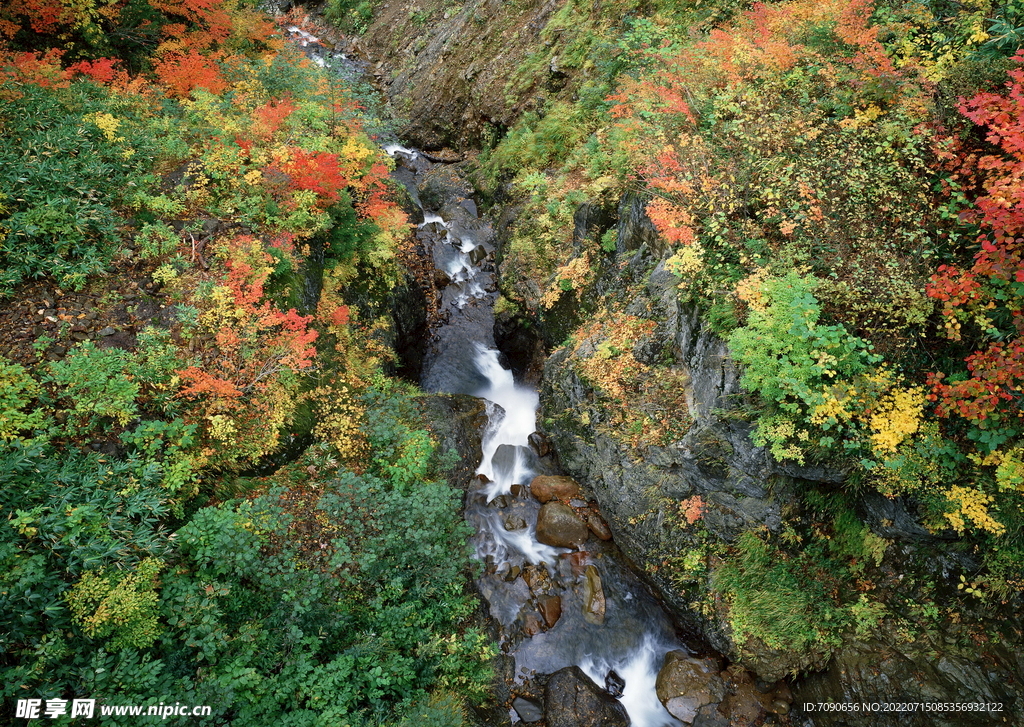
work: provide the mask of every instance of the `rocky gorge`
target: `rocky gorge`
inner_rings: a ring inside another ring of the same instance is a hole
[[[870,619],[794,649],[745,634],[738,639],[716,578],[718,545],[733,546],[749,532],[781,536],[813,518],[798,493],[808,488],[835,492],[851,474],[824,461],[805,465],[779,461],[753,440],[748,392],[740,385],[741,370],[701,306],[679,300],[669,247],[646,212],[649,198],[637,193],[587,199],[573,209],[574,241],[614,240],[590,282],[549,307],[537,305],[545,283],[520,274],[510,250],[522,222],[522,204],[502,190],[483,196],[470,183],[474,164],[463,160],[492,129],[509,129],[521,115],[552,99],[573,96],[589,70],[565,70],[557,64],[557,35],[548,23],[560,3],[480,3],[450,8],[426,3],[413,14],[397,3],[384,3],[352,49],[364,55],[398,116],[402,141],[429,150],[422,156],[402,147],[398,173],[422,219],[417,232],[422,252],[438,268],[424,288],[436,324],[424,354],[423,387],[456,395],[425,400],[432,429],[462,456],[457,484],[467,493],[466,516],[511,534],[527,528],[541,545],[574,552],[508,561],[476,543],[489,566],[479,582],[505,651],[520,653],[572,613],[591,626],[604,619],[607,583],[592,563],[608,555],[635,565],[643,586],[625,571],[613,579],[616,588],[645,589],[671,613],[670,631],[681,647],[659,654],[656,698],[677,720],[693,725],[976,725],[1013,722],[1018,714],[1024,661],[1016,643],[971,643],[966,631],[907,629],[906,619]],[[878,546],[877,558],[863,566],[880,588],[911,610],[916,586],[903,587],[903,581],[937,579],[949,591],[979,566],[947,536],[926,527],[913,500],[868,492],[849,503],[865,529],[859,535]],[[660,400],[631,402],[653,416],[686,421],[682,435],[641,444],[624,433],[621,412],[595,384],[585,365],[611,340],[603,329],[578,333],[604,310],[651,322],[629,353],[651,375],[669,378],[679,391],[670,406]],[[497,690],[517,720],[563,726],[629,723],[614,698],[621,697],[620,675],[549,663],[522,676],[505,656],[507,682]],[[476,469],[474,458],[490,412],[465,395],[479,395],[484,385],[468,359],[479,354],[465,345],[470,332],[524,383],[539,388],[538,432],[526,431],[529,465],[508,464],[506,491]],[[1003,714],[921,711],[910,714],[823,712],[801,706],[830,702],[953,702],[1003,704]],[[513,85],[511,75],[537,47],[555,54]],[[487,278],[474,291],[459,264],[481,265]],[[553,556],[578,599],[566,601],[565,585],[553,581]],[[519,306],[491,312],[498,292]],[[457,257],[436,243],[452,231]],[[467,295],[488,297],[488,306],[466,305]],[[699,517],[690,518],[679,503],[692,503]],[[499,708],[486,719],[505,724]],[[467,314],[451,315],[460,300]]]

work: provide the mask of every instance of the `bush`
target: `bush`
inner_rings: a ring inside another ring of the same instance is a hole
[[[758,639],[772,648],[801,652],[815,646],[837,646],[840,641],[839,636],[848,621],[847,613],[828,595],[827,586],[806,555],[796,561],[770,546],[755,533],[748,530],[737,541],[738,553],[715,570],[713,577],[714,588],[724,595],[729,607],[729,623],[733,630],[733,640],[741,647],[748,638]]]
[[[0,197],[0,297],[8,296],[21,281],[52,274],[60,285],[80,289],[89,275],[104,270],[119,243],[118,228],[122,220],[116,208],[122,195],[133,185],[148,157],[144,138],[119,136],[131,128],[134,112],[129,109],[115,108],[107,91],[89,81],[77,81],[57,92],[31,84],[19,84],[17,100],[6,100],[3,118],[5,143],[0,146],[0,189],[17,190],[16,196]],[[0,95],[5,95],[5,76],[0,74]]]

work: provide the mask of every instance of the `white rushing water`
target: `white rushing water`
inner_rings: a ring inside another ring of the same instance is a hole
[[[471,338],[457,343],[459,367],[473,367],[481,384],[473,393],[486,401],[487,425],[482,437],[481,458],[477,473],[488,480],[477,493],[481,503],[466,509],[477,528],[476,556],[493,564],[491,583],[509,592],[489,595],[491,613],[504,627],[513,627],[531,591],[522,578],[502,579],[513,567],[545,565],[561,594],[562,616],[551,629],[527,638],[516,650],[517,670],[551,672],[576,664],[600,686],[612,669],[626,682],[620,699],[634,727],[677,727],[681,725],[664,708],[656,696],[655,681],[666,651],[682,647],[674,641],[669,620],[651,598],[631,591],[640,587],[634,577],[622,578],[623,568],[603,558],[582,554],[582,562],[599,568],[607,601],[607,614],[603,624],[587,623],[582,610],[583,579],[564,558],[571,550],[540,543],[535,532],[539,504],[529,496],[514,498],[526,523],[509,528],[503,508],[493,506],[495,498],[509,496],[514,485],[528,486],[535,474],[536,456],[529,446],[529,438],[536,430],[539,395],[534,388],[517,384],[511,371],[502,366],[499,351]],[[425,210],[421,230],[434,223],[433,239],[437,241],[432,251],[436,267],[445,272],[458,292],[447,296],[454,306],[454,315],[470,314],[492,305],[496,296],[478,264],[470,256],[478,245],[459,224],[448,222],[434,212]],[[419,152],[392,143],[384,148],[392,156],[400,153],[415,160]]]
[[[393,156],[397,153],[400,152],[407,155],[412,159],[417,159],[420,153],[396,143],[384,146],[383,149],[389,156]]]
[[[637,727],[675,727],[680,724],[665,709],[657,697],[655,684],[667,647],[646,634],[637,648],[624,657],[609,662],[599,657],[586,657],[577,665],[596,683],[601,684],[608,673],[613,670],[623,679],[625,684],[620,701],[626,709],[632,724]]]

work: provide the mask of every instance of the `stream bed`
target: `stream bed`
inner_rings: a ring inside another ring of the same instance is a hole
[[[494,304],[498,295],[493,263],[494,235],[489,222],[478,217],[472,198],[457,196],[444,200],[439,210],[423,206],[422,177],[436,168],[418,152],[393,143],[384,149],[398,161],[396,174],[423,212],[416,231],[419,242],[434,261],[439,281],[439,309],[424,365],[421,384],[427,392],[474,395],[485,400],[488,418],[474,490],[468,497],[464,515],[476,531],[471,544],[486,567],[477,584],[501,630],[502,650],[514,657],[517,684],[576,666],[624,708],[626,722],[609,715],[607,724],[631,724],[640,727],[667,727],[681,724],[660,703],[654,685],[667,652],[687,650],[676,638],[672,621],[642,583],[622,561],[602,520],[594,502],[587,502],[574,483],[554,470],[549,457],[538,456],[546,447],[536,435],[537,390],[516,381],[494,344]],[[520,697],[509,714],[513,722],[534,721],[542,706]],[[530,486],[537,477],[562,489],[544,505]],[[551,524],[551,511],[567,520]],[[594,523],[579,532],[580,523]]]

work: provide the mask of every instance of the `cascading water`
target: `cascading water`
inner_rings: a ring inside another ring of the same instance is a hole
[[[441,323],[434,330],[434,341],[423,370],[423,387],[434,392],[472,394],[485,400],[488,417],[478,471],[483,486],[469,497],[465,517],[477,528],[473,543],[477,557],[489,564],[478,585],[490,604],[491,614],[505,629],[507,645],[514,650],[517,679],[555,672],[567,666],[578,666],[599,685],[605,685],[612,671],[625,682],[619,697],[633,725],[640,727],[666,727],[680,725],[663,707],[655,693],[655,681],[666,651],[681,649],[668,616],[629,570],[614,559],[614,547],[591,538],[579,552],[538,542],[536,531],[540,503],[529,495],[528,486],[541,464],[528,442],[536,427],[538,392],[515,382],[511,371],[502,366],[493,339],[493,304],[497,296],[494,278],[478,251],[491,252],[487,227],[464,207],[450,206],[440,212],[452,214],[447,221],[436,211],[426,210],[418,229],[438,268],[450,282],[442,293]],[[530,606],[536,578],[543,578],[546,597],[558,597],[561,612],[549,629],[513,630]],[[415,151],[393,143],[384,149],[420,172],[430,165]],[[603,609],[600,620],[587,610],[595,588],[601,589]],[[402,179],[418,202],[413,178]],[[521,574],[528,571],[536,576],[529,586]]]

